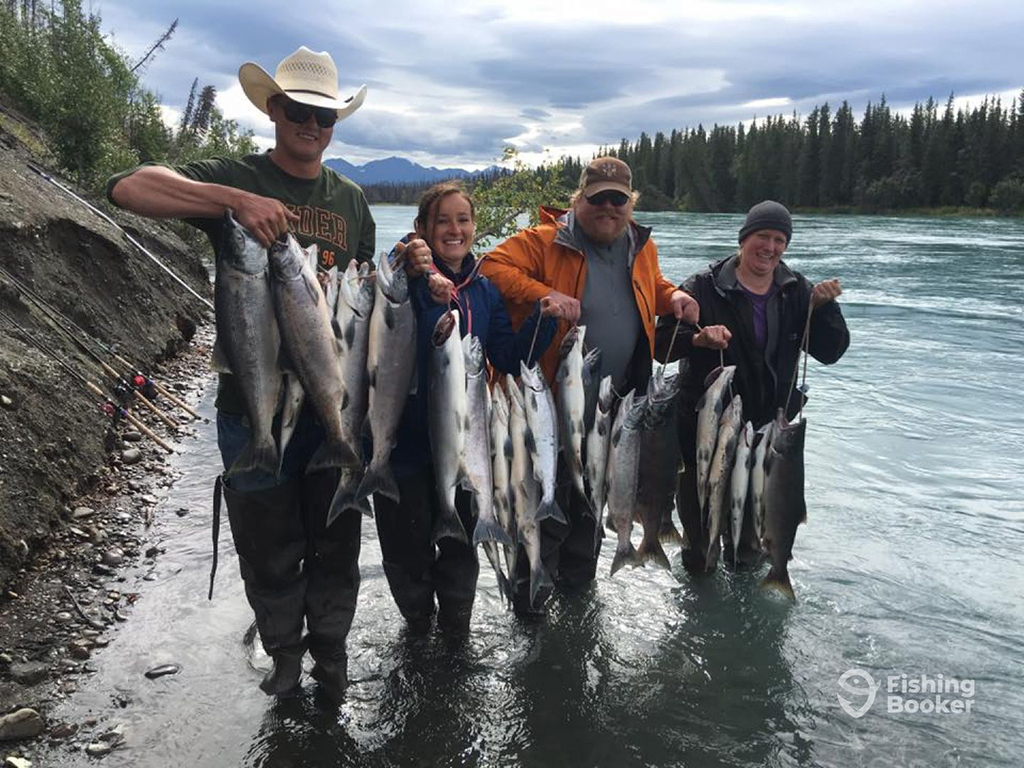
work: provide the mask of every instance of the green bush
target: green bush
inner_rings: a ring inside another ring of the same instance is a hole
[[[104,39],[98,14],[84,14],[80,0],[61,0],[31,17],[17,13],[18,4],[0,4],[0,92],[46,132],[52,151],[63,168],[83,184],[98,190],[109,175],[144,161],[178,162],[213,155],[237,155],[256,151],[251,132],[240,131],[237,125],[213,110],[209,125],[200,136],[192,135],[187,142],[178,142],[172,131],[163,124],[158,97],[141,86],[128,57]]]
[[[1024,178],[1018,177],[1011,177],[1000,182],[995,185],[989,198],[989,202],[993,208],[1003,212],[1015,212],[1024,211]]]

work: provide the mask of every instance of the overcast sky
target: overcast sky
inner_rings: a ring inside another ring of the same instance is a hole
[[[785,2],[600,0],[475,2],[274,2],[255,0],[233,4],[194,0],[143,3],[138,0],[92,0],[107,33],[130,56],[139,57],[176,16],[180,22],[174,37],[143,73],[143,84],[157,92],[171,115],[182,108],[194,77],[217,88],[221,111],[253,131],[266,147],[272,143],[272,125],[246,100],[237,82],[238,66],[253,60],[272,74],[281,59],[302,45],[332,53],[346,96],[365,83],[369,92],[362,108],[335,128],[335,141],[325,154],[358,163],[397,154],[427,165],[479,168],[494,163],[506,143],[516,145],[529,162],[568,153],[588,157],[599,146],[675,128],[731,124],[768,114],[807,114],[814,105],[848,100],[857,112],[883,95],[897,109],[932,96],[943,103],[951,91],[961,98],[998,93],[1011,100],[1024,85],[1024,2],[929,0],[925,2],[794,0]]]

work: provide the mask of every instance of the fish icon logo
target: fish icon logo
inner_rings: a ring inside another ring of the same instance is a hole
[[[871,707],[874,703],[879,686],[868,672],[857,668],[853,668],[843,673],[837,683],[839,688],[846,693],[856,696],[863,696],[867,699],[858,707],[838,693],[837,698],[840,705],[847,714],[856,719],[862,717]]]

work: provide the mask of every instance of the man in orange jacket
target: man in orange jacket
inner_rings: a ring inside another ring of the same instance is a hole
[[[553,315],[564,321],[540,362],[550,384],[555,378],[561,340],[572,324],[586,325],[586,347],[601,349],[601,378],[611,374],[616,391],[623,395],[633,388],[644,393],[651,374],[655,325],[658,315],[672,315],[692,323],[700,316],[697,302],[662,276],[651,230],[631,220],[637,194],[632,190],[630,166],[615,157],[597,157],[585,167],[568,211],[542,207],[540,225],[520,232],[499,245],[480,263],[481,272],[498,287],[515,328],[534,310],[537,302],[554,307]],[[548,573],[564,588],[586,587],[594,578],[601,540],[595,545],[594,518],[583,513],[587,506],[570,481],[564,462],[559,462],[559,507],[567,513],[568,526],[549,519],[541,522],[542,558]],[[525,556],[516,560],[525,567],[514,575],[516,613],[536,613],[546,594],[531,607],[528,598],[528,576]]]

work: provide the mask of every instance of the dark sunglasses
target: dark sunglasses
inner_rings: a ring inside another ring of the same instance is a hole
[[[626,204],[629,199],[629,195],[619,190],[605,190],[585,198],[591,205],[600,206],[608,202],[615,206],[621,206]]]
[[[290,122],[302,125],[313,115],[318,126],[325,129],[333,126],[337,121],[337,110],[321,107],[315,107],[297,102],[291,99],[284,101],[283,110],[285,116]]]

